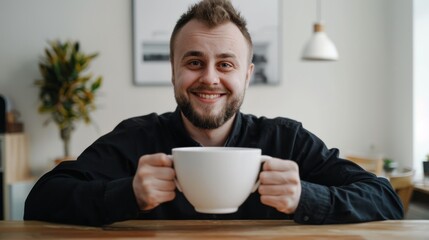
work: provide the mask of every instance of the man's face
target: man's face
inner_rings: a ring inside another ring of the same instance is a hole
[[[173,75],[172,82],[174,86],[175,98],[182,112],[189,121],[198,128],[207,129],[214,129],[219,127],[236,114],[242,104],[246,89],[253,71],[253,64],[249,63],[249,53],[248,44],[238,28],[231,22],[226,23],[211,29],[196,20],[192,20],[181,29],[176,38],[174,45],[174,58],[172,64]]]

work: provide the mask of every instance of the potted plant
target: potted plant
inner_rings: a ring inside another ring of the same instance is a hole
[[[423,161],[423,169],[424,175],[425,177],[429,177],[429,154],[427,154],[426,157],[426,161]]]
[[[60,137],[63,142],[65,159],[69,158],[70,154],[70,150],[69,146],[72,132],[75,128],[75,122],[82,120],[86,123],[91,123],[91,119],[89,113],[96,108],[94,103],[95,95],[102,83],[102,77],[93,78],[90,73],[84,73],[93,59],[99,54],[96,53],[87,55],[80,50],[79,42],[68,41],[62,42],[57,40],[49,42],[49,48],[45,48],[45,56],[42,57],[39,63],[39,67],[42,78],[35,81],[35,83],[40,89],[39,97],[40,103],[38,111],[43,114],[49,114],[50,116],[45,123],[45,125],[52,121],[58,126],[60,133]]]
[[[388,174],[393,172],[397,167],[397,162],[396,162],[389,158],[385,158],[384,160],[383,158],[383,169],[387,174],[388,172]]]

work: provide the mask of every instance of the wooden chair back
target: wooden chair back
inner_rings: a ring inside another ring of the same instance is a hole
[[[404,209],[405,214],[408,210],[414,187],[413,181],[414,171],[411,169],[403,169],[402,171],[393,174],[388,177],[391,184],[394,189],[397,193],[402,202]]]
[[[364,169],[375,174],[375,175],[379,176],[383,174],[383,160],[380,158],[381,159],[363,157],[359,156],[354,156],[350,155],[345,157],[346,159],[351,161],[357,164],[363,168]]]

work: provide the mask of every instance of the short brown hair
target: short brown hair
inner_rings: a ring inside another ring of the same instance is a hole
[[[174,42],[178,33],[190,20],[195,19],[205,24],[211,28],[215,27],[229,21],[235,24],[239,29],[245,38],[248,44],[249,52],[249,62],[251,62],[253,57],[253,46],[252,42],[251,37],[246,26],[247,24],[245,19],[241,15],[234,7],[229,0],[203,0],[189,7],[188,11],[181,16],[177,22],[172,33],[170,40],[170,61],[173,62],[173,58]]]

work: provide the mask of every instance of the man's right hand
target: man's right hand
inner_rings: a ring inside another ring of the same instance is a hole
[[[168,155],[161,153],[149,155],[144,155],[140,157],[137,169],[132,183],[135,196],[140,209],[143,210],[149,210],[155,208],[161,203],[173,200],[175,197],[175,172],[173,168],[173,161]]]

